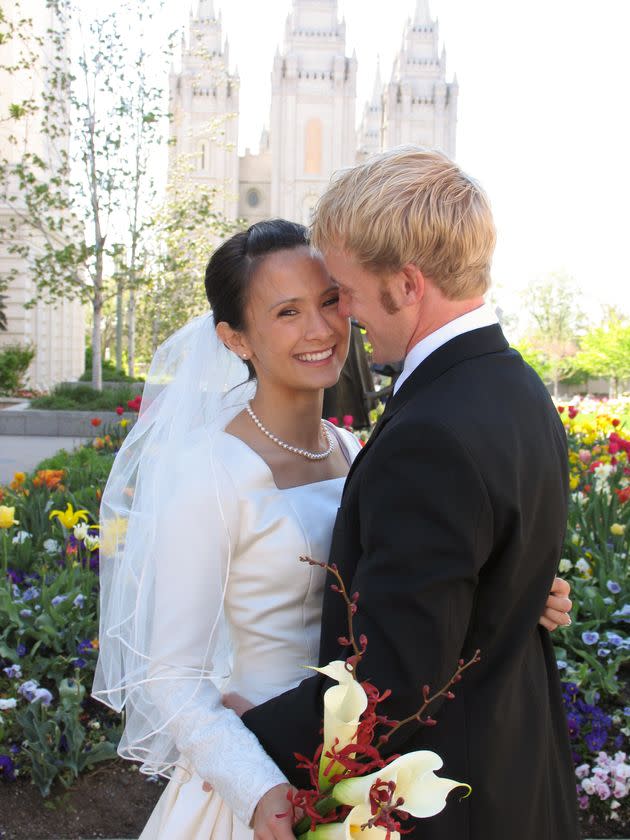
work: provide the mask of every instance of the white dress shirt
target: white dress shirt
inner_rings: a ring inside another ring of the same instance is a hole
[[[403,369],[395,384],[393,393],[396,393],[404,382],[423,361],[436,350],[452,339],[467,332],[499,323],[495,311],[487,302],[483,305],[447,323],[415,344],[405,358]]]

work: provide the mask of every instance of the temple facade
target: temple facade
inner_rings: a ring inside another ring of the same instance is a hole
[[[458,87],[456,79],[446,82],[446,50],[440,50],[438,24],[431,16],[427,0],[417,0],[414,16],[404,24],[401,44],[388,79],[384,82],[377,67],[371,100],[365,104],[358,130],[356,126],[357,96],[357,57],[346,50],[346,23],[339,18],[337,0],[292,0],[282,43],[278,45],[271,70],[271,103],[269,125],[262,130],[259,152],[238,156],[238,76],[230,70],[228,40],[223,36],[221,14],[216,14],[212,0],[198,0],[196,14],[191,13],[188,38],[182,44],[180,71],[171,73],[171,170],[179,165],[192,182],[211,184],[219,188],[219,208],[232,217],[236,215],[250,222],[277,216],[308,223],[316,203],[335,171],[350,166],[374,153],[407,143],[439,148],[454,158],[455,150]]]
[[[35,349],[35,356],[28,373],[28,386],[37,389],[46,389],[60,381],[76,379],[84,370],[85,327],[84,306],[77,300],[62,300],[55,304],[48,304],[39,299],[32,307],[25,305],[37,297],[37,291],[28,267],[27,259],[0,241],[0,275],[11,276],[6,302],[7,331],[0,331],[0,347],[13,344],[28,345]],[[4,156],[17,162],[24,149],[38,154],[45,162],[53,152],[39,129],[39,115],[34,115],[18,120],[0,119],[0,145]],[[13,100],[29,97],[39,101],[47,83],[45,76],[38,67],[33,70],[20,69],[10,77],[11,86],[0,88],[0,115],[4,116]],[[45,41],[47,30],[54,25],[53,10],[48,7],[42,8],[41,0],[21,0],[20,7],[7,4],[5,12],[10,22],[17,22],[18,17],[31,18],[35,29],[34,35]],[[15,65],[19,62],[20,43],[18,39],[9,39],[2,47],[2,64]],[[28,242],[37,250],[38,240],[36,232],[23,224],[19,229],[14,245]],[[13,207],[0,205],[0,227],[10,229],[10,217],[19,218],[20,205]]]

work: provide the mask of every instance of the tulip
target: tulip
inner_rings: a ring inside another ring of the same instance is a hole
[[[401,798],[405,801],[398,810],[404,811],[417,818],[428,818],[441,812],[445,808],[447,795],[457,787],[464,787],[471,791],[470,785],[436,776],[433,771],[440,769],[443,765],[442,759],[434,752],[423,750],[409,753],[401,756],[383,768],[366,776],[342,780],[333,787],[332,795],[337,802],[353,806],[370,804],[370,791],[377,781],[386,783],[391,781],[395,783],[394,800]]]
[[[75,525],[73,530],[74,536],[78,541],[82,541],[86,538],[88,531],[88,526],[87,522],[80,522]]]
[[[319,783],[322,790],[331,788],[330,778],[335,775],[344,772],[343,766],[325,756],[332,751],[333,745],[338,752],[355,740],[360,717],[367,707],[367,696],[364,689],[356,680],[344,661],[334,661],[322,668],[312,668],[320,673],[337,681],[339,685],[328,688],[324,695],[324,743],[319,772]]]
[[[7,529],[19,523],[14,517],[15,511],[15,507],[0,505],[0,528]]]
[[[68,503],[65,511],[57,510],[53,510],[49,515],[49,519],[57,518],[62,525],[68,530],[72,529],[81,520],[87,521],[88,510],[80,510],[74,511],[72,504]]]
[[[100,543],[98,535],[93,535],[87,534],[84,539],[85,546],[87,550],[91,552],[98,548]]]
[[[625,530],[625,526],[619,523],[615,523],[610,526],[610,531],[613,536],[623,536]]]

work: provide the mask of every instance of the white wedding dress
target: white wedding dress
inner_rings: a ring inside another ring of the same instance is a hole
[[[191,473],[190,505],[177,517],[179,534],[188,529],[205,529],[208,551],[227,551],[221,540],[207,536],[228,532],[231,563],[225,598],[225,613],[229,624],[233,654],[232,672],[223,691],[237,691],[256,705],[293,687],[308,675],[303,666],[316,664],[319,643],[321,603],[326,574],[323,569],[298,561],[303,554],[327,562],[332,529],[344,482],[342,478],[278,490],[269,467],[252,449],[235,437],[221,431],[215,438],[214,459],[219,462],[222,526],[212,518],[217,515],[211,499],[195,497],[194,473],[205,470],[204,452],[191,453],[187,470]],[[252,832],[248,826],[259,798],[270,788],[286,780],[254,736],[233,712],[222,707],[218,688],[206,681],[194,699],[170,726],[182,757],[140,838],[146,840],[250,840]],[[176,659],[182,646],[199,647],[199,638],[210,631],[202,594],[188,588],[186,611],[169,614],[169,604],[177,601],[177,588],[185,574],[185,554],[174,539],[172,545],[164,545],[164,552],[180,552],[181,566],[167,583],[160,622],[161,646]],[[350,463],[361,447],[352,434],[338,428],[335,432]],[[214,787],[209,794],[201,789],[204,779]],[[170,697],[156,697],[156,702],[168,705]]]

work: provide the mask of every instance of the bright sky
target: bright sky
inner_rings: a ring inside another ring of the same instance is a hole
[[[499,235],[493,275],[501,303],[511,310],[519,304],[514,293],[532,278],[563,270],[574,276],[584,290],[587,309],[597,300],[622,306],[630,313],[630,211],[630,107],[630,51],[627,40],[630,29],[630,0],[430,0],[431,14],[439,18],[441,42],[446,45],[448,80],[456,72],[460,87],[456,157],[459,163],[482,183],[492,199]],[[215,0],[215,9],[222,9],[224,32],[229,38],[232,69],[237,64],[241,80],[240,148],[257,147],[261,126],[269,121],[271,60],[282,35],[291,0]],[[415,0],[339,0],[339,9],[347,23],[348,51],[356,50],[359,64],[358,109],[372,91],[377,53],[380,57],[383,80],[389,79],[393,57],[399,47],[406,18],[414,12]],[[179,0],[165,0],[173,26],[186,22],[189,6]]]

